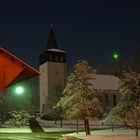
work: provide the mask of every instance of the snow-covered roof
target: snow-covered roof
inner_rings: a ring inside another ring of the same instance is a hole
[[[49,51],[60,52],[64,52],[64,51],[57,49],[53,48],[51,49],[46,49]]]
[[[118,84],[119,78],[115,76],[111,75],[104,75],[100,74],[96,74],[91,76],[94,78],[90,80],[91,84],[92,84],[94,89],[109,90],[118,90]]]

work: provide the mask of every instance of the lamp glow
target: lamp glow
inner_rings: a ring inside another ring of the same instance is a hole
[[[22,94],[24,91],[23,87],[16,87],[15,92],[18,94]]]

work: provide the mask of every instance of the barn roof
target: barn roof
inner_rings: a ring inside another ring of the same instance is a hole
[[[1,69],[0,76],[0,91],[1,91],[7,87],[8,86],[12,84],[16,84],[15,83],[23,81],[34,77],[40,74],[39,73],[39,72],[33,68],[29,65],[24,62],[20,59],[18,58],[14,55],[4,49],[0,47],[0,71]]]

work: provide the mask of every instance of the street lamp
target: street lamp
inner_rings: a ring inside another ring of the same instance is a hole
[[[24,90],[25,89],[21,86],[19,86],[15,88],[15,93],[18,94],[23,94]]]

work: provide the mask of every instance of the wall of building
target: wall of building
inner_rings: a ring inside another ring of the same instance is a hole
[[[41,74],[40,77],[40,108],[42,111],[42,107],[46,104],[46,99],[51,100],[56,97],[60,97],[61,94],[64,89],[66,80],[66,65],[65,63],[53,62],[47,62],[43,64],[41,64],[39,69]]]
[[[108,107],[113,107],[117,105],[121,99],[121,93],[117,90],[104,90],[103,93],[103,98],[102,96],[103,100],[102,100],[104,105]]]

